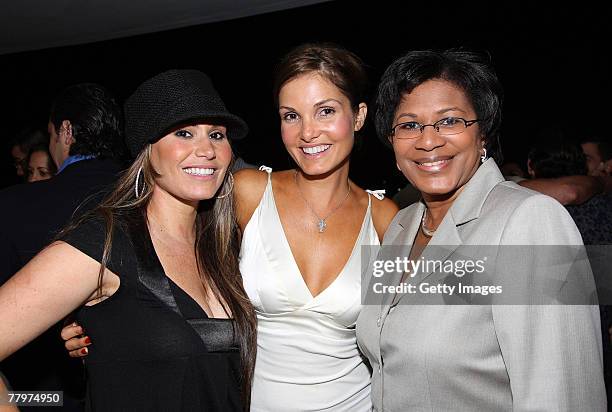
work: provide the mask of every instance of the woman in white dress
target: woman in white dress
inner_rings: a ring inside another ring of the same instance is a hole
[[[247,292],[256,309],[258,321],[258,351],[253,385],[251,411],[367,411],[371,410],[370,391],[370,373],[356,346],[355,323],[360,310],[361,245],[377,245],[397,209],[390,200],[377,200],[349,180],[349,159],[354,143],[354,133],[363,127],[367,111],[365,101],[366,76],[358,58],[346,50],[331,46],[304,45],[290,52],[279,65],[275,85],[283,142],[296,165],[296,169],[272,173],[244,170],[236,175],[237,215],[243,233],[240,266]]]
[[[243,235],[240,266],[246,290],[256,310],[258,322],[258,350],[253,382],[251,411],[370,411],[370,372],[357,348],[355,326],[361,307],[361,245],[377,245],[398,208],[392,201],[372,196],[349,180],[349,165],[356,132],[362,128],[367,114],[365,95],[367,84],[365,71],[359,58],[345,49],[330,45],[303,45],[292,50],[278,65],[275,86],[283,143],[296,165],[295,169],[276,172],[245,169],[235,175],[235,193],[238,223]],[[77,357],[84,338],[66,343]],[[72,336],[68,328],[64,333],[65,338]]]

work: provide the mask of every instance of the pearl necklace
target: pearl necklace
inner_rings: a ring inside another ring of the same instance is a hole
[[[432,237],[434,235],[435,231],[435,229],[432,230],[427,228],[425,224],[426,217],[427,213],[427,208],[426,208],[423,214],[421,221],[421,229],[424,235],[428,237]]]

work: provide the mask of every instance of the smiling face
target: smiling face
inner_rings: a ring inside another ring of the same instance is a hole
[[[299,76],[285,83],[279,91],[279,112],[281,120],[281,132],[283,141],[287,150],[298,166],[304,173],[313,176],[329,173],[346,164],[354,143],[354,132],[360,129],[363,125],[367,110],[365,103],[360,104],[358,113],[353,112],[349,99],[332,82],[317,74],[313,73]]]
[[[47,152],[43,151],[35,151],[30,154],[28,166],[28,182],[32,182],[49,179],[53,176],[50,165],[51,160]]]
[[[184,203],[197,204],[198,201],[213,198],[222,184],[232,158],[232,152],[225,127],[205,124],[198,124],[180,128],[166,135],[151,146],[151,165],[156,174],[153,195],[168,194]]]
[[[398,167],[409,181],[421,191],[425,200],[433,198],[453,198],[459,194],[462,188],[473,175],[478,168],[484,145],[477,122],[458,134],[442,136],[435,131],[433,127],[426,127],[420,136],[413,139],[391,139]],[[432,124],[446,117],[458,117],[468,120],[475,120],[477,116],[470,101],[462,89],[447,81],[435,79],[427,81],[414,88],[412,92],[404,95],[396,111],[393,124],[412,121],[422,124]]]

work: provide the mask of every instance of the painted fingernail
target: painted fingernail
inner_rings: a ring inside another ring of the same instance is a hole
[[[88,353],[88,349],[86,348],[84,348],[80,350],[81,355],[82,354],[86,354]]]
[[[84,341],[86,345],[87,344],[90,344],[91,342],[91,341],[90,337],[86,337]]]

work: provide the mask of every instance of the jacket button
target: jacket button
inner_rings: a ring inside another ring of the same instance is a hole
[[[381,319],[380,315],[377,319],[377,326],[380,327],[381,323]]]

